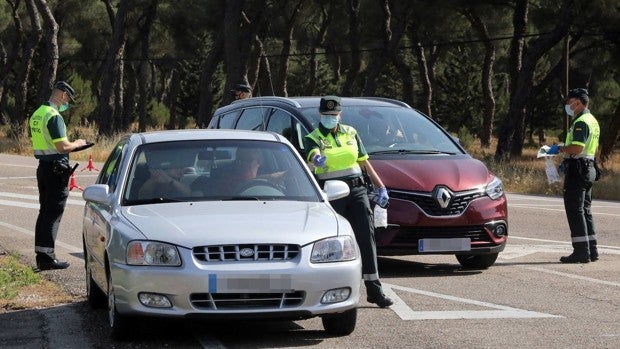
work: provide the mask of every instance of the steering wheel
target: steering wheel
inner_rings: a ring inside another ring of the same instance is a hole
[[[258,178],[254,178],[243,183],[238,186],[235,190],[235,194],[240,195],[247,196],[251,196],[255,195],[260,196],[284,196],[282,188],[266,179]]]

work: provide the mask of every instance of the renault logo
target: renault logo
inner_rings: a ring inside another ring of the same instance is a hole
[[[444,209],[448,207],[452,198],[452,194],[451,193],[447,188],[443,187],[437,187],[435,190],[434,196],[433,196],[439,205],[440,207]]]
[[[251,248],[242,248],[239,252],[242,257],[250,257],[254,255],[254,250]]]

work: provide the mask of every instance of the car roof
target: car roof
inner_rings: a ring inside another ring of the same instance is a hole
[[[172,130],[152,131],[133,134],[132,137],[139,137],[142,143],[151,143],[186,140],[202,140],[209,139],[213,140],[222,139],[251,140],[258,140],[283,142],[285,139],[276,133],[261,131],[218,129],[185,129],[181,130]]]
[[[316,107],[317,109],[320,102],[321,96],[300,96],[290,97],[268,96],[260,96],[234,101],[229,105],[221,108],[218,110],[226,110],[235,109],[239,106],[254,106],[261,105],[274,106],[287,105],[296,109]],[[392,107],[396,106],[411,109],[411,108],[407,103],[393,99],[380,97],[341,97],[341,103],[343,107],[352,106],[392,106]]]

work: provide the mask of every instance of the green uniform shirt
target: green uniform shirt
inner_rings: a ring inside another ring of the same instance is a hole
[[[587,108],[583,113],[576,117],[572,124],[565,141],[565,146],[572,145],[580,145],[584,147],[581,154],[576,155],[571,157],[578,158],[585,158],[594,159],[597,148],[598,148],[600,135],[600,128],[598,122]]]
[[[29,123],[30,132],[33,148],[35,158],[49,161],[67,158],[69,154],[59,153],[56,148],[55,143],[61,142],[67,139],[66,126],[63,118],[54,106],[50,102],[46,102],[34,112],[30,118]]]

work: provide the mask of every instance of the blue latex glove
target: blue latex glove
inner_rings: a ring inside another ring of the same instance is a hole
[[[313,164],[317,167],[324,167],[326,163],[327,158],[326,156],[322,156],[319,154],[318,154],[313,157]]]
[[[384,187],[377,189],[377,203],[380,207],[385,208],[388,206],[389,201],[389,197],[387,191],[388,190]]]
[[[559,146],[557,144],[553,144],[546,153],[552,155],[559,154]]]

